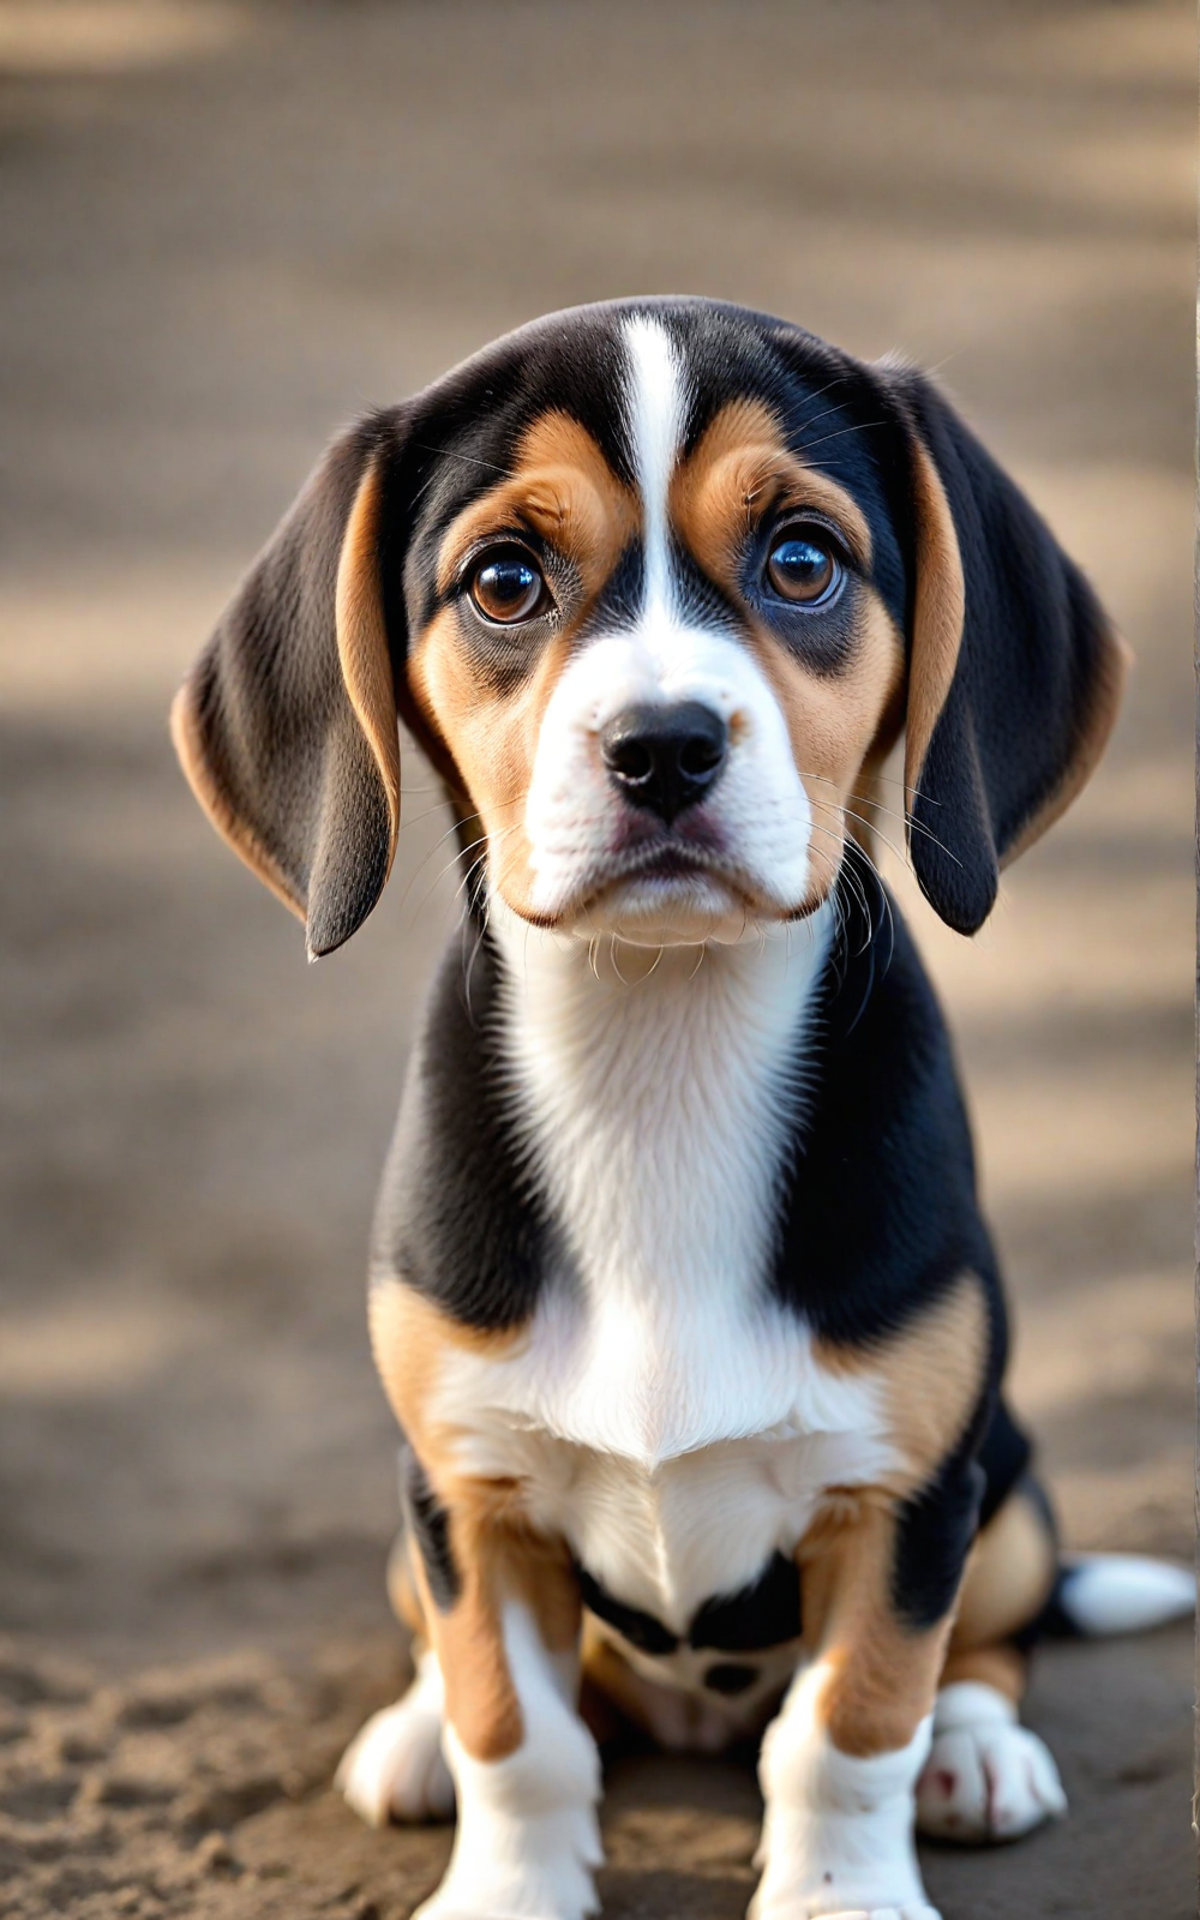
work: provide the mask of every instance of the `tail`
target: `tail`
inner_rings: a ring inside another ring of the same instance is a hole
[[[1097,1637],[1142,1631],[1193,1615],[1196,1607],[1196,1580],[1193,1571],[1145,1556],[1114,1554],[1064,1555],[1056,1585],[1041,1625],[1043,1631],[1054,1637]]]

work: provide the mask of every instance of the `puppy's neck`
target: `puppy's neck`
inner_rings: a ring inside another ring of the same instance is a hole
[[[675,1063],[689,1073],[705,1070],[703,1034],[717,1040],[711,1021],[744,1025],[750,1042],[756,1034],[777,1046],[794,1034],[829,958],[834,922],[831,900],[802,922],[763,928],[758,936],[730,944],[720,942],[652,948],[603,935],[591,942],[531,926],[493,895],[487,921],[501,963],[505,1004],[512,1019],[554,1053],[574,1043],[593,1056],[598,1045],[614,1052],[630,1052],[652,1022],[668,1047],[687,1037],[687,1057]],[[586,1075],[586,1060],[581,1056],[572,1063]]]
[[[541,1181],[563,1228],[574,1266],[595,1308],[640,1316],[694,1310],[702,1297],[728,1304],[758,1291],[773,1244],[780,1176],[804,1098],[812,1013],[831,945],[834,911],[828,904],[803,923],[766,930],[761,943],[664,950],[661,955],[603,942],[596,946],[532,928],[495,901],[491,924],[502,970],[503,1042],[519,1095],[519,1110]]]

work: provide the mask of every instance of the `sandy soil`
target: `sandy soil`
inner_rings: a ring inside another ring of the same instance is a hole
[[[899,345],[943,374],[1094,575],[1139,653],[1140,671],[1107,766],[1067,823],[1011,874],[995,922],[970,946],[916,915],[958,1031],[1019,1323],[1015,1397],[1036,1426],[1072,1542],[1191,1554],[1191,783],[1190,606],[1193,20],[1185,5],[718,4],[354,4],[256,8],[181,0],[0,5],[6,552],[0,590],[0,845],[5,883],[0,1502],[0,1915],[403,1916],[437,1876],[445,1833],[368,1834],[327,1790],[339,1744],[402,1675],[380,1577],[395,1510],[390,1425],[367,1358],[361,1279],[367,1223],[416,1001],[454,905],[431,776],[409,756],[401,868],[380,911],[345,955],[306,970],[296,929],[216,845],[173,771],[162,722],[171,687],[332,428],[366,402],[393,398],[510,324],[557,304],[637,289],[704,291],[792,314],[865,354]],[[998,1855],[932,1855],[928,1877],[950,1920],[1102,1914],[1176,1920],[1193,1911],[1188,1635],[1047,1653],[1032,1710],[1061,1758],[1074,1809],[1062,1828]],[[607,1910],[621,1916],[737,1915],[750,1888],[756,1793],[746,1765],[689,1765],[628,1755],[613,1768]]]

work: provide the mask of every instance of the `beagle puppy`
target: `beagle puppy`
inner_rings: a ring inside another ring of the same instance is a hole
[[[1064,1810],[1054,1760],[1018,1717],[1028,1646],[1049,1608],[1084,1627],[1138,1623],[1191,1606],[1187,1577],[1143,1562],[1060,1569],[1049,1512],[1004,1399],[1005,1309],[947,1029],[910,935],[869,858],[884,758],[904,734],[903,814],[915,877],[942,920],[971,935],[993,907],[1000,867],[1044,833],[1093,771],[1116,715],[1126,655],[1087,582],[932,382],[903,364],[864,365],[788,322],[703,299],[640,299],[560,312],[499,341],[406,403],[371,414],[336,442],[254,567],[176,701],[173,738],[199,802],[245,862],[305,922],[310,958],[331,954],[368,916],[388,878],[400,823],[398,714],[442,778],[457,822],[466,905],[415,1044],[374,1230],[369,1319],[377,1366],[402,1431],[403,1528],[390,1585],[415,1638],[416,1678],[402,1702],[371,1720],[342,1762],[343,1792],[370,1821],[458,1814],[452,1862],[424,1920],[574,1920],[596,1909],[598,1730],[623,1716],[670,1746],[712,1749],[760,1730],[765,1820],[753,1920],[931,1920],[912,1836],[1007,1839]]]

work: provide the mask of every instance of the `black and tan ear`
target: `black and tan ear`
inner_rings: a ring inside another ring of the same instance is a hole
[[[910,859],[922,891],[944,921],[967,935],[979,929],[995,902],[1000,868],[1036,840],[1066,808],[1092,773],[1114,724],[1130,656],[1080,570],[1061,550],[1044,523],[931,382],[912,370],[892,367],[884,374],[907,435],[915,554],[907,702],[905,775]]]
[[[399,824],[399,742],[392,658],[403,659],[402,636],[388,636],[382,582],[386,472],[396,427],[375,420],[337,440],[253,568],[176,698],[171,717],[172,736],[185,774],[212,823],[259,878],[305,922],[309,955],[315,959],[349,939],[374,906],[390,872]]]

